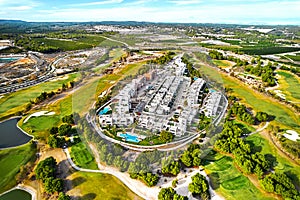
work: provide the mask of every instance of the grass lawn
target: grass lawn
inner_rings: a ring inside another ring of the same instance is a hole
[[[97,165],[93,156],[88,150],[86,146],[83,142],[79,142],[71,147],[71,152],[70,152],[72,159],[75,163],[78,166],[82,168],[89,169],[98,169]]]
[[[295,101],[296,102],[300,102],[300,80],[293,74],[289,72],[285,71],[278,71],[277,74],[278,74],[282,77],[279,80],[280,89],[286,96],[287,100]]]
[[[205,166],[204,165],[205,170],[208,174],[211,179],[212,184],[213,188],[227,200],[230,199],[235,199],[239,200],[240,199],[255,200],[262,199],[262,200],[269,199],[273,199],[267,196],[254,186],[250,180],[246,177],[242,175],[242,173],[238,171],[234,165],[232,158],[225,156],[220,156],[219,153],[215,153],[214,157],[217,157],[214,162],[207,162]],[[212,160],[211,155],[210,155],[208,160]]]
[[[68,179],[72,180],[72,185],[73,185],[72,189],[67,193],[71,195],[74,193],[77,196],[80,192],[80,199],[85,200],[91,200],[89,199],[98,200],[110,200],[114,199],[123,200],[140,200],[142,199],[130,190],[121,182],[118,179],[111,175],[106,174],[94,173],[77,172],[68,177]]]
[[[66,75],[68,79],[62,79],[54,81],[50,81],[33,86],[22,90],[16,91],[16,92],[4,95],[5,96],[0,99],[0,119],[3,119],[10,116],[15,114],[16,112],[21,111],[25,108],[25,105],[31,100],[33,100],[38,96],[44,91],[47,92],[54,91],[60,88],[61,88],[63,83],[67,83],[74,80],[79,77],[79,73],[73,73],[75,74]]]
[[[25,144],[23,146],[11,149],[3,150],[0,151],[0,193],[2,193],[7,190],[15,186],[16,182],[15,177],[19,170],[21,166],[26,164],[30,159],[34,158],[35,153],[36,153],[34,149],[31,148],[31,144]]]
[[[300,118],[296,115],[294,111],[287,107],[277,102],[271,98],[251,89],[250,88],[234,78],[221,73],[221,74],[215,69],[211,67],[207,66],[201,66],[200,71],[221,85],[223,83],[226,88],[231,88],[233,91],[233,95],[240,97],[242,102],[251,107],[256,111],[262,111],[272,115],[276,116],[275,121],[278,124],[284,125],[285,127],[295,129],[299,131],[300,129]]]
[[[293,179],[294,183],[300,186],[300,166],[293,163],[287,158],[278,153],[277,149],[275,148],[273,144],[272,144],[260,134],[256,133],[246,138],[246,142],[248,142],[255,151],[257,151],[267,155],[267,158],[272,161],[272,165],[274,166],[275,171],[282,172],[280,173],[285,172]]]

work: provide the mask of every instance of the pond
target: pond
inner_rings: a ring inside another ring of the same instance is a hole
[[[24,133],[16,126],[18,122],[19,119],[18,118],[14,118],[0,123],[0,148],[5,148],[17,146],[24,144],[25,144],[31,140],[33,138],[28,135]]]
[[[0,195],[0,200],[31,200],[32,198],[31,194],[30,194],[27,192],[23,190],[18,189],[14,189],[16,190],[13,190],[1,196]]]

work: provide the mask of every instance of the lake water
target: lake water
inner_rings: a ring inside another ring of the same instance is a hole
[[[13,190],[7,193],[2,196],[0,196],[0,200],[31,200],[32,198],[31,194],[30,194],[27,192],[22,190],[16,189],[14,190]]]
[[[30,141],[32,138],[24,133],[19,129],[18,129],[16,125],[19,119],[15,118],[14,118],[1,123],[0,124],[0,148],[5,148],[12,147],[24,144]]]

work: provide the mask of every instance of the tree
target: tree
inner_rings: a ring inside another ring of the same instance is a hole
[[[49,178],[47,178],[44,182],[45,191],[48,193],[52,193],[51,194],[55,192],[59,192],[63,190],[63,183],[62,179],[51,177]]]
[[[43,181],[48,178],[53,177],[54,177],[55,173],[56,162],[54,158],[53,157],[49,157],[44,160],[39,162],[35,170],[35,172],[37,179],[42,179]]]
[[[69,124],[75,124],[73,114],[65,116],[62,118],[62,120],[63,122]]]
[[[193,162],[192,158],[190,154],[190,152],[186,151],[181,155],[181,158],[180,159],[183,164],[188,167],[191,167]]]
[[[189,184],[188,188],[191,193],[196,194],[200,194],[207,193],[209,188],[208,182],[207,181],[205,177],[199,173],[198,173],[192,177],[192,183]]]
[[[50,147],[54,148],[58,148],[62,146],[64,142],[64,139],[59,137],[55,135],[50,135],[48,138],[47,144],[48,143]]]
[[[162,169],[162,173],[167,174],[171,174],[175,176],[180,172],[180,166],[178,161],[174,161],[169,164],[163,166]]]
[[[66,124],[62,124],[58,129],[58,131],[59,135],[64,136],[65,136],[69,135],[72,127],[70,126],[72,125]]]
[[[60,192],[58,198],[58,200],[71,200],[71,197],[70,196],[65,194],[66,193]]]
[[[158,198],[158,200],[172,200],[174,196],[176,193],[176,192],[173,188],[169,187],[167,188],[162,188],[159,193]]]
[[[268,121],[269,117],[269,115],[267,113],[263,112],[257,112],[256,117],[255,115],[256,119],[260,122],[263,122]]]
[[[176,187],[178,183],[178,179],[174,179],[172,182],[172,187],[175,188]]]
[[[182,196],[176,193],[176,192],[173,188],[169,187],[167,188],[162,188],[159,193],[158,198],[158,200],[187,200],[187,197],[186,196]]]
[[[58,127],[52,127],[50,130],[50,134],[53,135],[57,134],[58,132]]]
[[[168,131],[162,130],[160,134],[160,137],[159,137],[162,142],[171,142],[174,138],[175,137],[172,133]]]

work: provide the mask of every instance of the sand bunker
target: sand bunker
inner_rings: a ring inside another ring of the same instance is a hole
[[[44,111],[41,111],[34,113],[30,115],[25,119],[23,123],[25,123],[32,117],[47,116],[53,115],[56,113],[54,112]]]
[[[295,131],[293,130],[287,130],[286,133],[283,134],[283,136],[290,140],[295,141],[300,140],[299,134]]]

